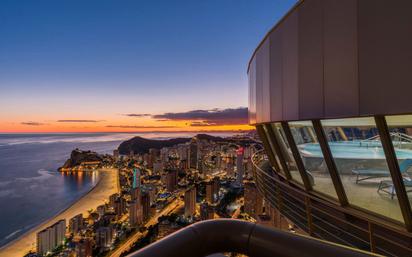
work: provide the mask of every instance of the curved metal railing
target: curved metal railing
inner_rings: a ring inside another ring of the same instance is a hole
[[[404,233],[393,229],[381,222],[368,218],[359,211],[350,210],[332,202],[323,199],[316,194],[307,192],[303,188],[295,185],[273,171],[262,151],[255,152],[255,154],[252,158],[254,179],[258,190],[272,207],[277,209],[284,216],[301,229],[314,237],[325,240],[389,256],[412,256],[412,239],[408,233]]]
[[[155,256],[180,257],[184,256],[197,257],[201,257],[216,253],[227,252],[234,252],[244,254],[251,257],[271,257],[275,256],[290,257],[303,256],[308,257],[329,256],[333,256],[337,257],[342,256],[365,257],[376,256],[369,253],[318,240],[308,237],[301,236],[291,233],[273,229],[245,221],[230,219],[219,219],[199,222],[178,231],[161,240],[150,245],[132,254],[127,257],[151,257]]]

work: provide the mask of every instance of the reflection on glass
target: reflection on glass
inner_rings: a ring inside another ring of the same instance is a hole
[[[268,125],[263,125],[264,131],[265,131],[265,135],[268,141],[272,152],[275,158],[276,163],[279,170],[277,171],[283,174],[285,174],[282,166],[280,162],[279,157],[276,152],[273,141],[273,139],[270,134],[269,132],[270,126]]]
[[[412,137],[412,115],[398,115],[396,116],[387,116],[386,119],[390,134],[393,146],[395,151],[403,181],[410,203],[412,202]]]
[[[321,121],[331,152],[348,199],[350,203],[363,208],[397,220],[402,221],[402,217],[398,201],[395,196],[395,192],[383,149],[376,125],[373,117],[367,117],[363,118],[337,119]]]
[[[326,164],[324,160],[323,154],[319,145],[318,140],[316,135],[311,121],[300,121],[298,122],[289,122],[289,126],[291,130],[294,140],[298,148],[307,173],[310,181],[311,181],[314,190],[324,193],[337,199],[336,191],[334,187]]]
[[[294,180],[302,184],[304,184],[303,183],[294,158],[285,134],[283,129],[280,123],[272,123],[271,126],[277,141],[279,145],[281,150],[281,154],[287,165],[292,178]]]

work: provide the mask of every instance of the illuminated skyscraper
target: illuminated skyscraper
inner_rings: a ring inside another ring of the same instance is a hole
[[[129,209],[129,222],[130,226],[135,227],[143,222],[143,210],[137,201],[133,200],[135,201],[130,202]]]
[[[136,168],[134,168],[133,171],[133,188],[140,188],[141,184],[140,178],[141,174],[140,170]]]
[[[241,146],[236,152],[236,167],[237,171],[236,184],[240,186],[241,185],[242,185],[244,170],[243,160],[244,158],[244,150]]]
[[[214,203],[217,201],[220,188],[220,184],[219,179],[218,177],[213,178],[213,179],[206,182],[206,201],[210,203]]]
[[[139,204],[139,208],[143,209],[142,210],[142,216],[143,220],[147,220],[149,218],[150,212],[150,197],[148,192],[144,191],[143,191],[141,195],[141,198]]]
[[[107,248],[111,246],[113,239],[113,229],[110,227],[98,227],[100,228],[96,229],[96,236],[95,241],[97,246],[101,248]]]
[[[83,216],[82,214],[78,214],[69,220],[69,232],[75,234],[77,234],[83,227]]]
[[[47,252],[51,252],[53,249],[62,244],[65,237],[66,227],[66,223],[65,219],[62,219],[57,222],[51,226],[46,228],[43,230],[37,233],[37,253],[43,255],[47,253]]]
[[[263,199],[261,195],[259,193],[254,182],[252,181],[248,181],[244,183],[244,211],[250,215],[252,217],[256,219],[258,215],[262,214],[263,210]]]
[[[170,168],[165,172],[167,172],[166,177],[166,187],[167,191],[172,192],[176,190],[177,184],[177,170],[174,168]]]
[[[184,196],[184,200],[185,208],[184,214],[186,218],[193,218],[196,212],[196,188],[194,187],[192,187],[186,191]]]

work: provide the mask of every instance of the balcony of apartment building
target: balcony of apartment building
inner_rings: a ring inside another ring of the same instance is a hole
[[[297,226],[312,236],[365,250],[390,256],[410,256],[412,252],[410,228],[412,220],[410,214],[412,198],[412,138],[409,134],[412,130],[412,115],[390,115],[386,116],[362,117],[351,118],[267,123],[256,126],[265,147],[266,155],[261,152],[254,156],[255,168],[255,180],[260,191],[270,203]]]

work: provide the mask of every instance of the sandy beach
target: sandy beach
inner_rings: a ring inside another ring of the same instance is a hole
[[[110,195],[119,192],[118,183],[118,169],[103,169],[99,171],[100,175],[100,179],[96,186],[76,202],[60,213],[31,230],[15,240],[4,246],[0,250],[0,257],[21,257],[28,253],[31,250],[35,250],[36,244],[36,233],[62,219],[66,219],[66,223],[68,224],[69,219],[81,213],[87,218],[88,210],[93,209],[102,204],[108,201]]]

